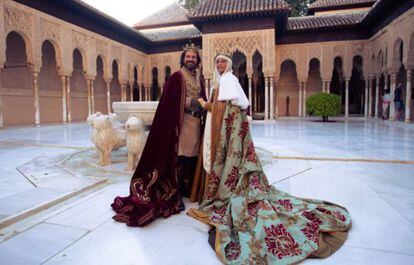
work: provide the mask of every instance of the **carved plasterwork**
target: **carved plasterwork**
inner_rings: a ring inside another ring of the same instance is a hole
[[[81,48],[85,50],[86,50],[87,44],[87,36],[84,34],[80,32],[74,31],[72,31],[72,38],[74,46],[77,47]]]
[[[249,62],[252,58],[251,58],[257,49],[262,54],[264,63],[263,68],[269,72],[271,68],[274,69],[274,47],[274,30],[257,30],[253,31],[233,32],[223,33],[207,34],[203,36],[203,65],[207,76],[212,75],[213,63],[214,56],[219,52],[223,51],[228,52],[234,52],[237,50],[243,53]]]
[[[41,22],[41,32],[42,40],[46,39],[53,40],[57,42],[60,42],[61,35],[60,31],[60,27],[59,25],[52,22],[46,21],[48,20],[41,19],[40,24]]]
[[[281,63],[282,63],[287,60],[291,60],[295,62],[295,65],[298,61],[298,49],[283,49],[281,52]]]
[[[308,59],[310,60],[314,58],[316,58],[320,60],[321,59],[322,51],[321,47],[310,47],[308,50]]]
[[[121,60],[122,58],[122,51],[120,47],[112,45],[111,48],[112,58],[115,59]]]
[[[227,37],[226,36],[215,38],[213,43],[214,47],[214,52],[216,53],[220,51],[227,50],[235,51],[235,50],[239,49],[243,52],[250,54],[252,53],[254,49],[258,49],[263,50],[263,37],[259,34],[253,34],[255,35],[239,36],[236,35]]]
[[[343,59],[345,56],[345,51],[346,53],[345,45],[337,45],[333,47],[333,53],[334,57],[339,56],[341,56]]]
[[[6,29],[18,29],[29,34],[33,33],[32,32],[32,16],[29,14],[20,10],[13,8],[14,7],[5,6],[4,13],[4,18]]]
[[[362,44],[358,44],[351,47],[353,47],[353,55],[363,55],[364,49],[364,48]]]
[[[100,40],[96,40],[96,52],[98,55],[102,55],[106,56],[108,51],[108,45],[104,42]]]

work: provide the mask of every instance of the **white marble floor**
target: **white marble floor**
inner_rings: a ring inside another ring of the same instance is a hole
[[[298,196],[328,200],[346,206],[352,217],[353,225],[346,243],[337,253],[326,259],[306,259],[305,264],[414,264],[414,126],[379,122],[358,120],[347,123],[341,122],[324,124],[310,121],[283,121],[253,124],[252,130],[256,146],[273,153],[275,159],[264,167],[270,182],[280,189]],[[160,219],[144,228],[130,228],[111,219],[113,213],[109,205],[116,195],[127,195],[129,176],[119,176],[105,185],[69,200],[0,230],[0,264],[122,264],[152,265],[157,264],[221,264],[207,242],[208,227],[192,219],[184,213],[165,219]],[[48,160],[90,148],[89,128],[83,124],[5,129],[0,130],[0,220],[17,211],[21,211],[48,200],[57,192],[56,186],[50,185],[35,187],[29,180],[43,179],[40,173],[31,178],[26,178],[17,169],[33,172],[44,170]],[[56,181],[66,188],[60,191],[67,192],[72,187],[84,185],[87,180],[80,178],[79,182],[68,181],[65,177]],[[187,209],[197,205],[186,202]]]

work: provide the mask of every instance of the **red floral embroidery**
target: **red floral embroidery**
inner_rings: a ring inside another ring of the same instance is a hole
[[[266,245],[268,250],[279,259],[281,259],[285,256],[296,256],[302,254],[302,250],[300,249],[298,244],[288,232],[283,224],[279,224],[277,225],[272,225],[269,227],[264,227],[265,235],[266,233],[265,239]]]
[[[291,203],[290,200],[286,199],[287,200],[278,200],[277,203],[282,206],[287,210],[291,211],[293,208]]]
[[[229,138],[230,138],[231,132],[232,134],[234,119],[235,121],[235,114],[237,113],[233,113],[229,114],[227,118],[225,118],[226,133],[226,137]]]
[[[205,195],[207,199],[211,199],[214,198],[216,192],[218,188],[220,180],[220,178],[213,170],[210,175],[210,177],[207,188],[206,193],[206,195]]]
[[[245,122],[242,122],[240,130],[238,136],[239,134],[239,137],[243,140],[244,140],[249,130],[249,122],[247,121],[243,121]]]
[[[232,192],[235,189],[239,178],[238,177],[238,168],[234,166],[233,167],[225,182],[225,185],[229,187],[231,190]]]
[[[240,255],[241,251],[241,247],[239,243],[231,241],[230,243],[226,245],[225,250],[225,254],[227,259],[230,260],[236,260]]]
[[[333,216],[343,222],[345,222],[346,218],[343,214],[338,211],[334,211],[336,212],[333,212]]]
[[[323,213],[330,215],[332,215],[332,212],[330,210],[323,208],[319,207],[315,209]]]
[[[228,207],[224,206],[220,208],[219,208],[214,205],[210,208],[211,211],[210,220],[216,223],[223,224],[225,224],[226,223],[224,219],[225,214],[226,214],[227,208]]]
[[[257,164],[257,157],[256,155],[254,146],[253,141],[250,141],[250,142],[247,149],[247,161],[253,163]]]
[[[263,188],[260,181],[258,174],[254,174],[254,175],[250,177],[249,182],[249,184],[255,189],[259,189],[257,190],[263,191]]]
[[[260,206],[258,202],[256,202],[248,204],[248,212],[249,216],[254,217],[258,216],[257,215],[257,211],[259,210]]]
[[[318,226],[322,224],[322,220],[317,217],[316,214],[309,211],[304,211],[302,214],[302,216],[309,220],[313,223],[318,225]]]
[[[332,216],[338,219],[343,222],[345,222],[346,218],[341,212],[337,211],[336,211],[332,213],[331,211],[324,208],[319,208],[321,207],[315,209],[321,212]]]
[[[307,223],[305,228],[302,228],[301,230],[308,239],[316,243],[318,243],[318,235],[319,225],[313,222],[309,222],[311,223]]]

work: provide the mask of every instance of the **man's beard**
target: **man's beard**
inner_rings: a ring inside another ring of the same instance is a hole
[[[196,64],[193,62],[186,62],[184,65],[188,70],[193,71],[196,69]]]

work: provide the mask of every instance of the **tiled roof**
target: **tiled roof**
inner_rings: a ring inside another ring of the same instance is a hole
[[[170,5],[136,23],[133,27],[137,29],[154,27],[155,26],[165,25],[180,24],[185,24],[190,23],[187,17],[188,10],[183,7],[177,3],[174,3]]]
[[[310,10],[315,9],[336,8],[340,7],[355,6],[360,6],[358,5],[365,6],[369,6],[373,5],[376,1],[377,0],[317,0],[316,2],[312,3],[309,7]]]
[[[175,40],[184,39],[191,39],[195,38],[200,37],[203,35],[201,33],[195,26],[191,25],[185,25],[183,26],[179,26],[164,28],[141,30],[139,31],[142,35],[150,40],[155,42]]]
[[[286,12],[291,10],[290,5],[283,0],[204,0],[194,7],[194,9],[190,12],[189,16],[190,20],[195,21],[205,20],[212,19],[217,19],[225,17],[240,17],[253,14],[262,15],[272,15],[279,12]]]
[[[352,27],[358,25],[363,19],[368,12],[357,12],[359,13],[341,14],[336,14],[319,16],[315,16],[293,17],[288,19],[288,25],[287,30],[290,32],[315,31],[323,30],[327,30]]]

